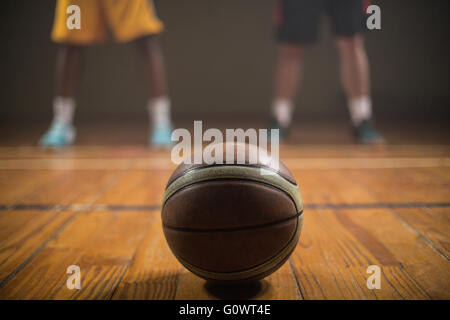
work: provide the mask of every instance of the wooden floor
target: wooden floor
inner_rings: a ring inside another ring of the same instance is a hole
[[[168,249],[161,229],[160,204],[165,184],[174,167],[169,160],[169,152],[138,146],[77,146],[61,151],[49,151],[30,146],[0,146],[0,299],[218,299],[222,298],[285,299],[450,299],[450,146],[397,144],[380,148],[350,145],[291,145],[281,146],[281,157],[298,180],[305,204],[304,223],[299,245],[288,262],[281,269],[261,282],[236,288],[211,286],[182,267]],[[68,290],[66,268],[75,264],[81,268],[82,290]],[[369,290],[366,285],[368,265],[381,266],[381,290]]]

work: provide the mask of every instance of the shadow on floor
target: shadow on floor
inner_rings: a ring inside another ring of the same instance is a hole
[[[263,296],[267,299],[267,293],[271,291],[271,285],[265,280],[259,281],[252,281],[239,283],[235,283],[229,284],[227,283],[205,282],[204,287],[210,294],[219,299],[230,300],[230,299],[237,300],[243,300],[254,299]]]

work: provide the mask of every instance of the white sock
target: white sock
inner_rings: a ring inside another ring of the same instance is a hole
[[[354,125],[359,125],[363,120],[367,120],[371,118],[372,114],[372,103],[370,98],[366,96],[361,96],[363,97],[360,97],[349,99],[348,105],[351,118],[352,121]]]
[[[148,101],[148,108],[150,119],[150,123],[154,124],[165,125],[170,124],[171,121],[170,112],[171,103],[169,98],[165,96],[155,98]]]
[[[69,98],[59,96],[54,98],[53,105],[54,115],[53,119],[53,123],[57,123],[71,126],[73,122],[73,118],[75,109],[75,99]]]
[[[286,99],[275,99],[272,106],[272,111],[273,115],[278,122],[282,125],[285,126],[289,126],[291,122],[292,118],[292,115],[293,105],[291,101]]]

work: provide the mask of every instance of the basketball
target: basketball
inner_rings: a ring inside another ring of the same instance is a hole
[[[262,279],[275,271],[283,265],[296,247],[301,232],[303,207],[300,192],[295,179],[288,169],[279,161],[276,169],[273,161],[262,161],[263,157],[257,157],[256,164],[248,161],[260,148],[242,144],[236,144],[235,153],[245,150],[250,155],[240,163],[235,159],[234,163],[220,164],[214,163],[182,164],[174,171],[167,184],[162,207],[162,221],[165,237],[172,252],[185,267],[195,274],[205,279],[215,281],[237,281]]]

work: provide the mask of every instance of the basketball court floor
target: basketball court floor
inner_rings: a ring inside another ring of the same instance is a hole
[[[0,299],[361,299],[450,299],[450,148],[448,134],[440,139],[426,138],[437,128],[397,131],[385,130],[387,138],[394,143],[381,147],[358,146],[351,143],[346,130],[334,131],[302,128],[298,142],[283,144],[280,149],[280,157],[297,179],[305,203],[304,222],[299,244],[290,259],[281,269],[260,282],[238,287],[211,286],[181,266],[169,250],[161,228],[160,205],[166,182],[176,166],[170,162],[170,151],[149,149],[132,138],[143,134],[127,129],[124,140],[115,143],[108,140],[108,130],[98,127],[97,135],[89,136],[90,130],[80,130],[79,145],[58,151],[46,150],[33,146],[36,135],[15,130],[0,145]],[[81,290],[69,290],[66,285],[69,265],[78,265],[81,270]],[[381,289],[369,290],[366,284],[370,264],[381,267]]]

